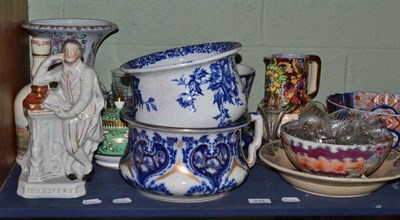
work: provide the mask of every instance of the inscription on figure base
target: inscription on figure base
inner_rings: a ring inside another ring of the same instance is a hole
[[[41,182],[28,182],[26,175],[20,175],[19,179],[18,186],[17,194],[25,198],[76,198],[82,196],[86,194],[86,186],[85,182],[80,180],[76,180],[72,182],[64,177],[54,178],[45,180]]]
[[[45,110],[34,111],[28,110],[30,131],[31,139],[28,151],[23,157],[21,165],[22,170],[19,177],[17,193],[20,196],[26,198],[76,198],[86,194],[86,182],[80,179],[70,180],[66,177],[64,170],[64,166],[67,154],[64,147],[61,131],[61,120],[52,112]]]

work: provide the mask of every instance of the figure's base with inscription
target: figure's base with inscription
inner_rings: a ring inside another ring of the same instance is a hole
[[[27,198],[75,198],[80,197],[86,194],[86,182],[81,180],[72,181],[64,177],[53,178],[49,179],[39,182],[29,182],[26,175],[20,175],[19,179],[18,184],[17,194],[22,197]]]
[[[79,178],[73,181],[66,177],[65,168],[66,159],[68,155],[65,149],[62,133],[62,128],[61,119],[57,117],[54,113],[46,110],[39,110],[35,111],[27,110],[29,117],[30,137],[31,141],[27,152],[24,156],[21,162],[21,173],[18,182],[17,194],[22,197],[27,198],[75,198],[80,197],[86,194],[86,182]],[[77,162],[74,171],[82,168]]]

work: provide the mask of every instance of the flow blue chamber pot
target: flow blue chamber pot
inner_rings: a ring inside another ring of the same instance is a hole
[[[205,128],[197,129],[171,128],[141,123],[134,120],[132,110],[125,108],[121,111],[121,116],[129,125],[129,132],[127,149],[120,162],[120,171],[124,179],[146,196],[154,199],[172,202],[203,202],[220,198],[230,191],[240,186],[246,179],[250,167],[254,166],[256,158],[256,153],[261,144],[263,119],[258,113],[252,113],[227,127],[219,128]],[[248,146],[248,152],[246,157],[243,150],[244,142],[242,138],[243,128],[252,122],[254,122],[254,134],[252,142]]]
[[[246,112],[248,91],[243,83],[234,58],[237,53],[241,48],[241,44],[237,42],[215,42],[210,43],[191,45],[165,50],[133,59],[121,65],[120,69],[131,76],[133,95],[135,99],[136,121],[162,126],[180,128],[185,127],[196,128],[219,127],[225,127],[239,119]]]

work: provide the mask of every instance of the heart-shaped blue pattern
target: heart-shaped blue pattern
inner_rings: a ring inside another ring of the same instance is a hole
[[[183,160],[192,173],[204,179],[201,184],[190,188],[186,194],[187,196],[191,196],[199,194],[211,194],[217,192],[222,192],[236,187],[238,183],[236,179],[227,177],[227,174],[231,168],[233,162],[236,156],[237,147],[239,147],[240,135],[240,131],[238,130],[233,132],[216,134],[216,138],[211,141],[208,135],[205,135],[199,138],[187,137],[183,137],[182,140],[187,147],[182,151],[183,155]]]
[[[137,187],[142,188],[146,188],[147,191],[160,192],[166,194],[172,194],[165,187],[164,185],[157,185],[154,180],[150,180],[152,176],[158,176],[164,173],[175,163],[176,157],[176,150],[172,146],[177,143],[177,138],[172,137],[162,138],[158,133],[154,132],[151,140],[145,130],[139,131],[133,128],[134,129],[130,129],[129,140],[129,156],[131,160],[130,164],[135,171],[134,179],[127,180]]]
[[[154,143],[150,149],[146,140],[141,140],[137,142],[136,147],[133,153],[134,163],[137,169],[138,175],[138,180],[143,183],[150,175],[159,173],[167,167],[169,160],[168,153],[164,146],[158,143]]]
[[[232,155],[228,146],[224,143],[219,143],[214,146],[210,146],[205,144],[202,144],[196,147],[192,154],[191,167],[198,173],[209,179],[211,179],[215,187],[221,178],[221,177],[229,168]]]
[[[184,194],[185,196],[206,195],[227,191],[237,187],[240,180],[228,175],[234,163],[241,166],[242,152],[238,152],[240,147],[240,130],[224,133],[217,133],[211,140],[209,135],[204,135],[200,137],[194,136],[186,136],[178,137],[162,136],[158,133],[153,131],[148,135],[146,130],[141,130],[130,126],[129,141],[129,149],[121,160],[122,165],[128,163],[131,168],[131,174],[123,175],[127,182],[146,191],[167,195],[173,195],[167,185],[163,182],[157,179],[167,174],[177,163],[180,154],[177,152],[182,152],[182,163],[199,182],[199,184],[191,186]],[[243,166],[244,170],[247,167]]]

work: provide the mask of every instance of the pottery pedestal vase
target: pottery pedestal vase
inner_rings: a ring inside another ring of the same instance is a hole
[[[29,138],[28,123],[27,117],[24,113],[23,108],[23,100],[31,91],[31,83],[29,83],[20,90],[15,99],[14,104],[14,114],[16,127],[17,141],[17,156],[16,160],[19,165],[22,158],[26,151],[27,151]],[[30,74],[30,78],[32,79],[42,61],[48,57],[50,53],[51,49],[51,40],[47,38],[39,37],[33,37],[31,41],[32,55],[32,66]]]
[[[117,30],[118,26],[111,22],[102,20],[86,19],[45,19],[30,21],[21,26],[28,31],[33,37],[37,36],[50,38],[52,41],[52,49],[51,54],[60,53],[62,44],[67,40],[72,39],[78,41],[84,49],[83,59],[86,64],[92,67],[95,67],[95,61],[96,53],[102,41],[109,35]]]

